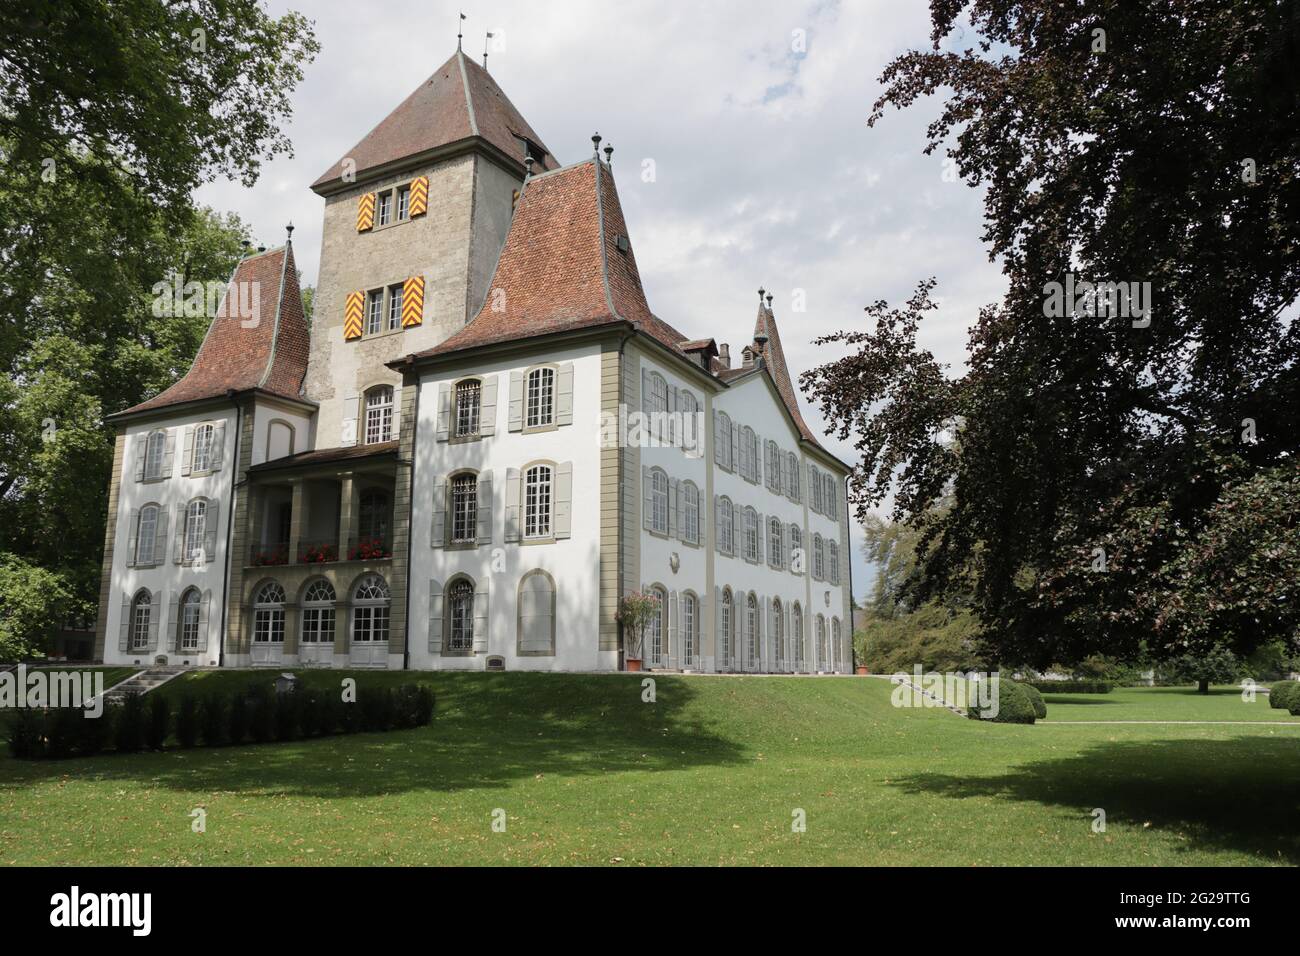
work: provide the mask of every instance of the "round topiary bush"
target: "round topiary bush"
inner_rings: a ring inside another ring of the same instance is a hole
[[[1293,701],[1300,697],[1297,693],[1300,688],[1300,682],[1291,680],[1281,680],[1273,683],[1270,688],[1269,701],[1270,707],[1276,709],[1289,709]]]
[[[1008,679],[1003,678],[998,680],[998,692],[986,708],[982,705],[977,686],[973,684],[969,687],[967,713],[970,718],[999,723],[1033,724],[1038,716],[1033,702],[1024,685]]]
[[[1017,686],[1028,696],[1033,707],[1037,719],[1044,719],[1047,715],[1047,707],[1042,694],[1038,689],[1031,685],[1017,682]]]

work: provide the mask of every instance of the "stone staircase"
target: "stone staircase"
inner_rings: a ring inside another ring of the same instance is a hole
[[[143,695],[180,675],[190,668],[182,666],[155,665],[136,674],[132,677],[109,688],[102,696],[107,703],[119,703],[128,695],[133,693]]]

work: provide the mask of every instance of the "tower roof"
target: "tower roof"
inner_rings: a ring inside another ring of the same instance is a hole
[[[291,244],[243,259],[236,268],[192,365],[184,377],[158,395],[117,414],[126,415],[224,396],[229,391],[259,390],[265,393],[301,401],[301,387],[307,367],[309,336]]]
[[[770,305],[763,305],[760,299],[760,306],[755,325],[754,340],[750,348],[756,355],[761,355],[777,390],[803,438],[816,444],[821,444],[802,418],[784,354],[774,314]]]
[[[535,168],[552,169],[558,165],[539,137],[486,70],[458,50],[346,154],[311,185],[318,191],[341,178],[346,160],[353,160],[357,177],[408,158],[476,139],[484,141],[522,165],[528,148],[524,142],[532,142]]]

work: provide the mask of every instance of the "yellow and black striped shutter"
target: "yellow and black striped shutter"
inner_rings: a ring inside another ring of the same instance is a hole
[[[408,215],[412,218],[427,213],[428,197],[428,178],[423,176],[415,179],[411,182],[410,189]]]
[[[362,291],[354,291],[349,293],[346,300],[344,330],[345,340],[353,340],[361,337],[363,330],[362,321],[364,296]]]
[[[402,328],[408,328],[422,324],[425,280],[423,276],[417,276],[406,279],[403,288],[402,311]]]
[[[372,230],[374,224],[376,196],[373,192],[362,195],[359,201],[357,217],[357,232]]]

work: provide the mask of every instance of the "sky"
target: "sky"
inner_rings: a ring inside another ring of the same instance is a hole
[[[732,345],[733,364],[752,334],[760,285],[770,292],[792,376],[842,354],[810,342],[834,330],[865,327],[863,307],[879,298],[900,305],[921,279],[935,276],[940,309],[925,321],[919,341],[957,374],[965,361],[967,332],[981,306],[1000,298],[1006,284],[979,238],[983,228],[982,193],[944,175],[942,150],[925,157],[925,126],[938,113],[936,101],[889,113],[871,130],[865,122],[881,89],[879,75],[894,56],[929,45],[928,4],[918,0],[862,0],[801,3],[796,0],[617,0],[411,2],[395,0],[360,6],[353,0],[271,0],[271,13],[294,9],[312,20],[322,49],[291,96],[294,114],[286,129],[295,153],[268,163],[254,188],[220,180],[199,188],[196,199],[218,210],[236,212],[251,227],[257,244],[279,245],[290,221],[303,284],[316,285],[323,201],[307,187],[431,74],[455,49],[459,10],[465,12],[464,50],[479,60],[487,43],[489,71],[562,164],[590,156],[595,131],[614,147],[613,170],[651,309],[690,338],[712,337]],[[873,580],[853,526],[853,591],[861,601]],[[851,444],[827,435],[822,443],[845,461],[855,461]],[[801,396],[803,416],[818,435],[824,431],[822,415]]]

